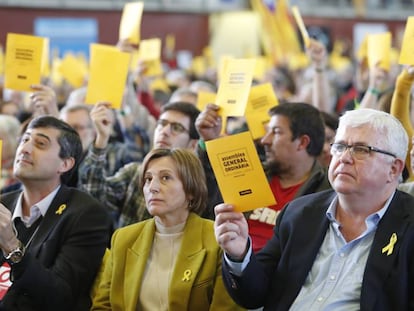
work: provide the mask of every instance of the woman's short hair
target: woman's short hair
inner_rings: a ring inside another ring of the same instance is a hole
[[[147,171],[149,163],[153,160],[164,157],[170,157],[175,162],[179,178],[183,185],[183,188],[187,198],[191,198],[189,206],[189,211],[201,215],[206,207],[207,195],[207,189],[205,173],[199,158],[190,150],[179,148],[175,148],[171,149],[153,149],[145,157],[141,166],[140,183],[140,189],[143,189],[145,182],[145,172]]]

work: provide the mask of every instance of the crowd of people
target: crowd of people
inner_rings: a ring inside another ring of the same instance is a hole
[[[392,64],[390,71],[377,65],[369,69],[366,60],[353,58],[339,69],[331,65],[329,52],[321,42],[311,39],[306,49],[309,64],[302,68],[291,68],[287,61],[272,65],[254,84],[271,83],[279,104],[270,109],[264,136],[254,141],[276,203],[239,214],[230,202],[224,202],[207,153],[205,142],[250,129],[242,116],[223,122],[218,104],[209,103],[200,111],[197,105],[199,92],[216,93],[220,82],[211,71],[203,75],[168,66],[162,78],[145,75],[145,63],[138,63],[128,76],[121,109],[113,109],[110,102],[85,103],[87,87],[73,88],[66,82],[56,86],[47,77],[29,93],[3,89],[0,107],[0,138],[2,146],[0,213],[0,245],[3,271],[10,276],[0,283],[0,310],[262,310],[414,310],[414,251],[412,239],[414,231],[414,151],[412,145],[414,114],[412,99],[414,67]],[[133,47],[124,41],[116,44],[121,51],[130,51]],[[157,88],[155,80],[164,80],[163,87]]]

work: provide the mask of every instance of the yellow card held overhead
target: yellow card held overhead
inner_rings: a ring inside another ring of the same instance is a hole
[[[121,41],[126,39],[129,43],[137,45],[140,41],[140,30],[143,11],[144,3],[142,2],[131,2],[125,4],[123,10],[119,30],[119,38]]]
[[[272,85],[269,83],[259,85],[255,86],[251,88],[248,102],[246,108],[245,118],[247,123],[253,139],[258,139],[264,136],[266,132],[265,129],[265,125],[269,122],[270,118],[269,113],[269,109],[279,104],[273,89]]]
[[[82,63],[76,56],[71,53],[66,53],[60,64],[59,71],[62,76],[69,84],[75,88],[78,88],[84,85],[87,77],[88,71],[86,64]]]
[[[203,111],[207,105],[207,104],[211,103],[215,103],[216,99],[216,93],[215,93],[200,91],[197,96],[197,105],[196,103],[197,108],[201,111]]]
[[[122,52],[115,47],[99,44],[90,44],[90,71],[87,92],[85,102],[89,104],[95,104],[100,101],[110,102],[113,109],[119,109],[121,106],[126,83],[131,54],[129,53]],[[111,64],[116,64],[116,66],[110,65]]]
[[[299,10],[297,6],[293,6],[292,9],[292,13],[297,24],[301,33],[301,34],[305,47],[309,46],[310,40],[308,32],[305,26],[301,15]]]
[[[159,38],[151,38],[153,39],[142,40],[139,45],[139,57],[138,55],[139,60],[144,61],[151,61],[160,59],[161,55],[161,39]]]
[[[268,182],[251,136],[249,132],[243,132],[241,133],[232,135],[212,140],[206,142],[206,147],[209,159],[218,183],[224,202],[234,205],[236,211],[242,212],[254,209],[263,206],[268,206],[276,204],[275,199]]]
[[[248,99],[249,94],[255,68],[255,59],[229,59],[225,62],[223,75],[221,78],[216,99],[216,104],[221,107],[220,113],[222,117],[233,116],[244,116],[246,104]]]
[[[389,31],[384,33],[374,34],[368,35],[367,41],[368,63],[370,69],[378,65],[384,70],[389,71],[390,67],[391,43],[391,34]]]
[[[45,44],[44,42],[45,38],[28,35],[10,33],[7,35],[6,50],[4,85],[5,88],[22,91],[33,91],[30,87],[31,84],[39,84],[41,80],[41,71],[42,67],[43,51]]]
[[[404,32],[400,55],[399,58],[398,63],[404,65],[414,65],[414,16],[410,16],[407,20]]]

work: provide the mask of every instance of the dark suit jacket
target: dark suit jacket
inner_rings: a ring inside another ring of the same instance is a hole
[[[257,255],[253,254],[250,261],[240,278],[229,272],[229,268],[223,259],[223,274],[226,287],[233,299],[241,305],[248,308],[255,308],[264,305],[266,310],[288,310],[299,293],[312,266],[324,238],[329,225],[326,215],[326,210],[336,194],[330,190],[301,197],[288,204],[278,219],[273,237]],[[361,291],[360,310],[384,311],[397,310],[414,310],[414,197],[397,190],[387,211],[379,222],[364,272]],[[397,242],[392,253],[388,256],[381,250],[388,244],[393,233],[397,234]]]
[[[12,275],[14,282],[0,304],[0,310],[33,310],[44,311],[48,310],[59,311],[65,310],[76,311],[90,310],[90,289],[96,274],[100,266],[101,260],[110,238],[109,234],[110,222],[108,214],[98,201],[87,194],[76,189],[67,187],[62,185],[52,202],[21,262],[12,266]],[[21,190],[1,196],[1,202],[13,212]],[[61,213],[57,212],[60,207]]]

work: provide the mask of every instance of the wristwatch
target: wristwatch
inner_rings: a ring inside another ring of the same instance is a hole
[[[5,256],[6,261],[11,265],[18,263],[21,261],[25,253],[25,248],[24,244],[20,241],[19,242],[19,246],[15,249]]]

